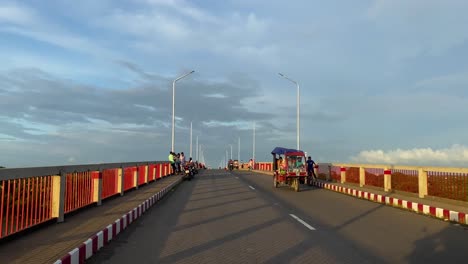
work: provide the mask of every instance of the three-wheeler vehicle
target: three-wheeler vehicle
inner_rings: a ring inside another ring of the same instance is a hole
[[[277,188],[282,185],[286,185],[292,187],[297,193],[300,189],[300,184],[304,184],[311,185],[312,181],[311,177],[307,175],[307,171],[306,158],[305,153],[301,150],[291,149],[280,147],[276,147],[271,153],[273,156],[273,184],[275,188]]]

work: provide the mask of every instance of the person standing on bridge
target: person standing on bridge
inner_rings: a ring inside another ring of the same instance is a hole
[[[171,175],[174,175],[176,172],[176,168],[174,158],[174,154],[171,150],[170,153],[168,157],[168,160],[171,166],[173,171]]]
[[[180,159],[181,167],[183,168],[185,166],[186,160],[184,153],[185,152],[181,152]]]
[[[179,174],[183,171],[181,171],[181,166],[180,153],[176,153],[178,154],[175,154],[175,158],[174,158],[177,170],[178,175]]]
[[[312,175],[313,175],[314,179],[318,179],[317,178],[314,171],[314,165],[316,165],[316,164],[311,158],[311,156],[309,156],[307,162],[307,173],[309,177]]]

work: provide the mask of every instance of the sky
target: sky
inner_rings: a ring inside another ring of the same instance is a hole
[[[382,163],[407,165],[466,166],[468,162],[468,15],[468,0],[374,0],[344,1],[298,0],[294,1],[190,0],[36,0],[22,1],[0,0],[0,166],[21,167],[157,160],[166,160],[171,147],[172,97],[172,80],[194,69],[193,74],[177,82],[175,93],[175,151],[190,154],[190,125],[192,121],[193,158],[197,135],[206,163],[217,168],[233,147],[233,158],[237,158],[239,138],[241,161],[253,157],[253,126],[255,122],[255,157],[257,161],[270,161],[272,149],[277,146],[296,148],[296,86],[279,75],[279,71],[300,84],[301,130],[300,147],[318,162]]]

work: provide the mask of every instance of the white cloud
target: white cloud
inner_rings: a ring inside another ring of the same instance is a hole
[[[388,38],[392,44],[389,48],[390,55],[400,58],[416,57],[425,53],[432,55],[439,55],[451,48],[461,44],[468,39],[468,31],[465,30],[465,26],[468,22],[468,18],[465,13],[468,9],[468,2],[456,0],[414,0],[410,1],[404,0],[377,0],[367,11],[367,16],[376,27],[380,33],[384,34],[384,38]]]
[[[440,76],[436,76],[428,79],[422,80],[416,83],[415,87],[418,91],[425,92],[434,92],[438,94],[440,93],[446,95],[454,95],[458,96],[461,95],[465,95],[468,93],[467,89],[468,85],[468,72],[461,72],[459,73],[454,73],[446,75]]]
[[[14,3],[5,3],[0,6],[0,22],[5,23],[9,23],[23,25],[30,25],[39,21],[33,10],[32,10],[24,6]]]
[[[183,15],[200,22],[213,22],[218,23],[220,20],[214,16],[211,15],[205,12],[201,9],[195,7],[191,5],[186,1],[180,0],[145,0],[143,1],[153,6],[158,7],[163,6],[170,7],[172,12],[173,11],[177,12]]]
[[[352,162],[365,163],[379,163],[399,165],[423,165],[421,164],[430,165],[464,165],[465,167],[468,162],[468,146],[455,144],[448,148],[435,149],[429,148],[400,149],[384,151],[386,150],[369,150],[361,151],[358,155],[351,157]]]
[[[138,52],[146,54],[173,54],[175,50],[185,53],[202,51],[217,56],[226,57],[245,63],[246,61],[264,66],[271,66],[278,58],[278,47],[271,39],[271,22],[266,18],[260,17],[254,12],[243,14],[234,12],[230,13],[211,13],[203,9],[192,7],[184,1],[159,1],[140,1],[144,8],[138,9],[115,9],[109,14],[93,20],[95,25],[118,34],[132,37],[129,41],[132,48]]]
[[[8,33],[33,39],[39,41],[47,43],[70,50],[77,51],[99,57],[107,56],[107,59],[114,58],[118,56],[116,53],[107,49],[103,48],[96,44],[96,39],[91,40],[78,34],[70,33],[70,29],[65,28],[54,22],[49,18],[41,15],[33,9],[25,5],[11,4],[5,3],[7,4],[0,3],[0,32]]]

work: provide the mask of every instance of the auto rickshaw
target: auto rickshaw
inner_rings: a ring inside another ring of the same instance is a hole
[[[304,184],[311,185],[312,182],[309,176],[307,176],[306,163],[306,159],[304,151],[293,149],[289,149],[281,147],[276,147],[271,153],[273,156],[273,184],[276,189],[281,185],[287,185],[293,188],[297,193],[300,189],[300,184]]]

